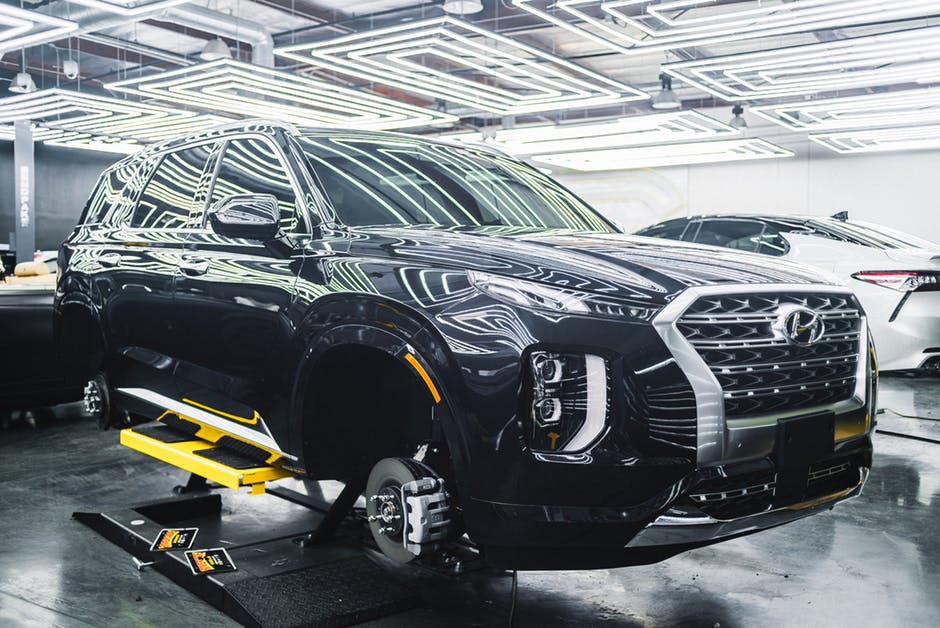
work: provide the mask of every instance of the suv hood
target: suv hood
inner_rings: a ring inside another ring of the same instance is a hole
[[[809,283],[833,284],[834,280],[804,266],[761,255],[668,240],[615,234],[578,233],[501,227],[459,228],[417,227],[373,227],[352,229],[349,253],[354,256],[389,257],[422,265],[484,272],[631,298],[665,300],[688,287],[714,284]]]

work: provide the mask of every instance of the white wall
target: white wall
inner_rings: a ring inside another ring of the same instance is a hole
[[[883,224],[940,243],[940,151],[881,153],[865,155],[837,155],[800,137],[795,142],[768,138],[795,151],[798,155],[790,158],[639,170],[586,173],[556,173],[555,177],[595,207],[630,231],[670,218],[705,213],[749,212],[762,213],[826,215],[848,209],[851,218]]]

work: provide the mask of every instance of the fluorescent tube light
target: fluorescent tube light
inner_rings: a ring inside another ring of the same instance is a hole
[[[850,97],[816,100],[752,107],[751,112],[794,131],[823,131],[843,129],[880,127],[901,124],[908,125],[933,122],[940,123],[940,88],[895,91]]]
[[[841,131],[809,135],[810,140],[833,151],[843,154],[850,154],[909,150],[940,149],[940,125],[917,126]]]
[[[58,136],[55,141],[78,141],[81,137],[85,143],[94,141],[100,144],[117,143],[125,144],[155,142],[199,131],[227,120],[218,116],[206,115],[85,92],[77,92],[61,89],[48,89],[0,99],[0,124],[28,120],[40,123],[44,127],[76,135]]]
[[[729,3],[712,0],[513,0],[513,5],[594,42],[627,54],[725,43],[862,24],[934,15],[938,12],[935,0],[792,0],[767,0]]]
[[[139,15],[145,13],[154,13],[176,5],[182,4],[190,0],[69,0],[73,3],[105,10],[114,13],[128,16]]]
[[[78,28],[78,23],[34,11],[19,8],[0,3],[0,55],[9,51],[60,39]]]
[[[483,140],[479,132],[466,132],[442,135],[443,138],[469,143],[485,143],[515,156],[603,149],[729,137],[738,135],[738,131],[726,124],[694,111],[683,111],[634,116],[597,122],[530,126],[498,131]]]
[[[794,154],[790,151],[758,138],[748,138],[621,148],[540,155],[532,155],[533,161],[580,171],[599,171],[658,167],[788,157]]]
[[[663,70],[674,77],[725,100],[734,101],[802,95],[839,90],[887,85],[914,83],[923,76],[940,70],[940,27],[934,26],[763,51],[690,60],[665,64]]]
[[[335,126],[375,130],[394,129],[456,122],[458,118],[445,112],[400,102],[383,96],[297,75],[290,72],[262,67],[230,59],[223,59],[146,76],[132,78],[108,84],[106,88],[161,100],[169,103],[242,116],[271,118],[306,126]]]
[[[577,108],[648,99],[649,95],[633,87],[514,39],[503,36],[466,21],[445,16],[337,37],[322,41],[278,48],[276,54],[320,69],[338,72],[446,101],[460,103],[477,110],[483,110],[505,115],[512,115],[569,108]]]

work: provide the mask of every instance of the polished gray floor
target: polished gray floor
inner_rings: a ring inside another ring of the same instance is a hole
[[[875,466],[863,496],[830,512],[777,529],[687,553],[653,566],[586,572],[534,572],[518,574],[517,626],[572,625],[652,626],[940,626],[940,443],[940,416],[940,379],[886,377],[882,380]],[[118,507],[165,494],[186,475],[119,446],[116,433],[101,433],[70,409],[35,429],[17,423],[0,435],[0,626],[232,626],[231,620],[155,572],[136,570],[129,556],[69,517],[73,511]],[[507,575],[480,573],[458,580],[408,576],[430,593],[425,607],[370,624],[378,626],[507,625],[511,584]],[[259,521],[291,516],[289,507],[230,492],[224,498],[227,511]]]

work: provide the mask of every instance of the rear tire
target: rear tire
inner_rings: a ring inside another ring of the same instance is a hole
[[[86,413],[94,419],[101,430],[107,430],[112,427],[125,427],[130,423],[128,414],[115,408],[112,403],[112,389],[104,372],[99,372],[86,385],[84,392],[84,408]]]

